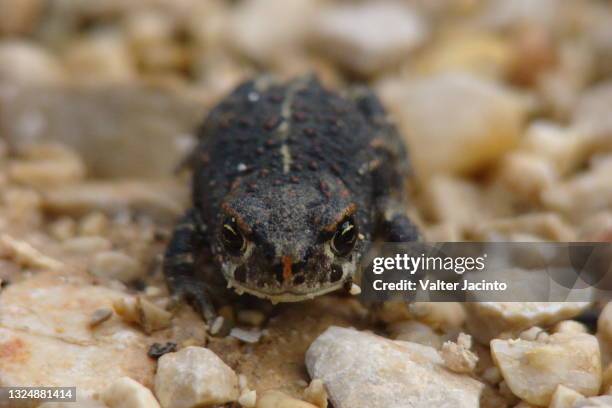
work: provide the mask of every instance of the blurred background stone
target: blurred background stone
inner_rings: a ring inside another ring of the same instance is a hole
[[[84,159],[89,174],[94,177],[170,177],[194,141],[193,134],[197,125],[203,118],[206,110],[203,103],[173,91],[137,85],[127,86],[113,85],[101,86],[38,87],[0,86],[0,103],[4,107],[0,112],[0,137],[5,138],[14,149],[40,142],[60,142],[75,149]]]

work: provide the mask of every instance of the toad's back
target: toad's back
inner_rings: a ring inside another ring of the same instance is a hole
[[[366,201],[372,196],[370,174],[362,170],[375,158],[371,141],[376,135],[357,104],[324,89],[315,78],[305,77],[283,85],[270,83],[264,79],[245,83],[237,89],[211,112],[200,132],[200,145],[197,151],[195,167],[194,198],[195,204],[206,214],[213,214],[236,180],[248,177],[251,189],[258,190],[259,184],[269,181],[278,185],[295,184],[318,185],[322,174],[330,173],[340,178],[351,193]]]

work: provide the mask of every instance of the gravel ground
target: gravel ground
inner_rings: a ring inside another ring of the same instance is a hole
[[[432,241],[612,241],[612,8],[607,1],[414,0],[371,2],[320,0],[154,0],[124,1],[0,0],[0,386],[77,386],[78,403],[44,403],[44,407],[139,408],[240,407],[275,408],[612,407],[612,306],[599,303],[391,303],[369,310],[349,296],[331,295],[303,303],[239,305],[219,310],[233,328],[226,337],[211,337],[207,326],[189,307],[173,303],[162,280],[160,260],[173,222],[188,204],[189,175],[174,171],[194,143],[192,133],[212,105],[244,79],[264,72],[287,78],[314,71],[328,87],[339,89],[355,82],[366,82],[379,93],[410,149],[414,168],[410,213]],[[588,326],[573,319],[586,311],[597,314],[597,324]],[[37,406],[0,401],[0,406]]]

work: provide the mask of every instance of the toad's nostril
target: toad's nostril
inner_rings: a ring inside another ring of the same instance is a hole
[[[302,274],[298,275],[296,275],[293,280],[293,284],[296,285],[300,285],[304,283],[305,281],[305,276]]]

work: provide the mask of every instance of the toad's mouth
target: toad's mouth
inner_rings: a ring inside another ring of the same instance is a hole
[[[296,302],[313,299],[314,298],[339,289],[343,287],[346,284],[342,281],[329,285],[306,289],[290,288],[277,288],[276,290],[272,289],[248,287],[231,278],[227,278],[228,282],[228,286],[232,287],[239,294],[246,293],[261,298],[270,300],[272,303],[289,302]]]

